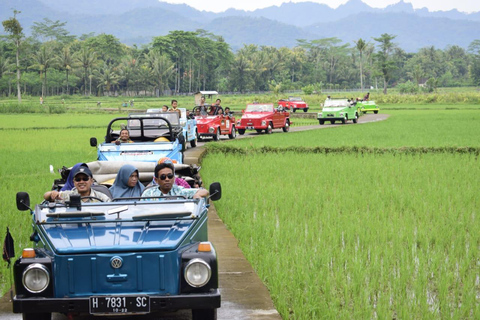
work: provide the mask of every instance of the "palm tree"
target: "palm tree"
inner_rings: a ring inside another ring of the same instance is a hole
[[[363,54],[366,49],[368,44],[361,38],[357,41],[353,41],[356,43],[356,48],[359,52],[360,57],[359,62],[360,68],[360,72],[361,88],[362,92],[364,91],[363,76]]]
[[[174,68],[175,64],[164,54],[160,54],[157,50],[151,50],[149,53],[144,55],[148,67],[152,70],[158,90],[162,92],[169,78],[175,70]]]
[[[84,91],[85,97],[87,94],[87,80],[89,77],[88,71],[92,69],[96,62],[96,54],[93,50],[88,48],[85,46],[75,55],[74,56],[74,60],[79,62],[84,71]]]
[[[42,45],[40,51],[36,54],[34,54],[33,58],[35,62],[31,67],[40,70],[40,77],[43,78],[42,85],[42,97],[46,95],[47,91],[47,74],[48,70],[55,62],[55,58],[53,54],[53,50],[52,50],[46,45]]]
[[[96,78],[99,80],[98,88],[103,88],[103,90],[108,92],[109,96],[112,88],[112,87],[118,84],[119,77],[114,67],[113,66],[106,63],[104,63],[102,67],[97,71],[95,73]]]
[[[65,46],[60,54],[56,57],[56,61],[59,66],[66,71],[66,86],[67,84],[66,91],[68,95],[69,93],[69,79],[68,81],[69,72],[74,66],[74,61],[72,56],[70,52],[70,48],[67,46]]]

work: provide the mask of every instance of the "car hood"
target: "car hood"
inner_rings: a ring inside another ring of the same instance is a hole
[[[271,113],[245,113],[242,117],[242,119],[260,119],[265,118],[273,114]]]
[[[343,107],[344,106],[340,107],[323,107],[322,112],[337,112],[342,111],[348,109],[348,107]]]
[[[96,205],[82,205],[81,210],[67,208],[58,208],[52,213],[50,208],[36,209],[36,216],[43,221],[40,226],[53,250],[60,254],[104,252],[108,251],[123,252],[138,250],[173,250],[180,244],[187,234],[202,218],[206,216],[206,212],[201,212],[196,202],[192,200],[187,203],[164,204],[159,201],[141,201],[134,204],[108,203]],[[126,209],[118,214],[121,219],[117,219],[117,214],[108,214],[109,210],[117,208]],[[89,214],[93,213],[93,218]]]
[[[162,142],[130,143],[126,143],[118,145],[114,143],[103,143],[98,148],[98,160],[105,161],[139,161],[156,162],[163,157],[167,157],[181,162],[180,156],[181,148],[177,140],[174,142]]]
[[[197,119],[197,125],[200,125],[209,124],[215,121],[218,117],[219,116],[207,116],[205,117],[201,117]]]

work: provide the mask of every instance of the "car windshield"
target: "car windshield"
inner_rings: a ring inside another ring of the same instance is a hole
[[[301,101],[303,100],[299,97],[289,97],[289,99],[287,100],[292,101]]]
[[[347,99],[333,99],[331,100],[326,100],[324,104],[324,107],[347,107],[350,105]]]
[[[246,109],[247,112],[273,112],[274,110],[274,109],[273,105],[253,104],[255,105],[248,105]]]
[[[140,115],[134,115],[137,117],[147,118],[150,117],[161,117],[165,118],[170,122],[172,126],[179,126],[179,118],[177,112],[165,112],[163,113],[152,113]],[[154,128],[165,127],[169,127],[166,121],[162,119],[144,119],[143,122],[144,127]],[[140,129],[140,121],[137,119],[128,120],[128,129]]]

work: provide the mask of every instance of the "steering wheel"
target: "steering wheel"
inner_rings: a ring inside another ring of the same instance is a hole
[[[105,201],[97,197],[91,196],[83,196],[82,195],[81,200],[86,199],[93,199],[97,200],[101,202],[105,202]]]

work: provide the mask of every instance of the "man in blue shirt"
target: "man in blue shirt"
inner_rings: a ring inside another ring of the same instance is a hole
[[[183,196],[189,199],[196,198],[206,197],[210,194],[206,189],[186,188],[174,184],[175,178],[174,166],[172,163],[164,162],[165,163],[158,164],[155,168],[155,179],[158,185],[158,186],[153,187],[145,189],[143,193],[142,192],[142,197],[146,198],[150,197],[169,196]]]

